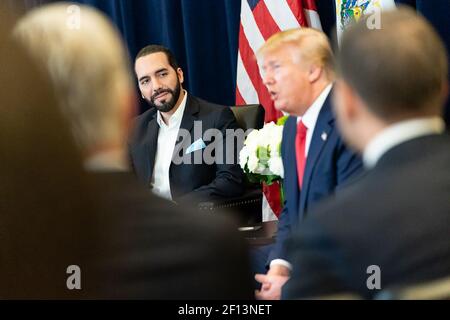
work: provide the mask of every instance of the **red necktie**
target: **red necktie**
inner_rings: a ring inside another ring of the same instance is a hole
[[[297,167],[297,171],[299,187],[301,188],[302,186],[304,171],[306,160],[305,151],[306,137],[307,129],[306,127],[301,120],[300,120],[297,125],[297,130],[295,142],[296,158]]]

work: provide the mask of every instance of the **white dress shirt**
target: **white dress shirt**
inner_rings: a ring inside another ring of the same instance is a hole
[[[321,93],[316,99],[311,106],[310,106],[302,117],[297,117],[297,124],[301,120],[307,129],[305,145],[305,157],[307,157],[312,137],[318,117],[323,105],[329,94],[332,88],[332,84],[329,84]]]
[[[302,117],[297,117],[297,123],[301,120],[307,129],[305,145],[305,157],[307,157],[315,126],[317,122],[318,117],[323,105],[329,94],[332,88],[332,84],[329,84],[320,94],[313,103],[307,110]],[[275,259],[270,262],[270,268],[274,265],[282,265],[286,267],[290,270],[292,270],[292,265],[287,261],[283,259]]]
[[[173,115],[169,119],[167,124],[163,121],[160,111],[157,112],[157,122],[159,126],[159,130],[157,144],[157,148],[151,183],[152,187],[152,191],[155,195],[172,201],[172,196],[170,188],[170,183],[169,172],[172,161],[172,158],[176,141],[183,116],[186,105],[187,97],[187,92],[184,90],[184,97],[180,105]]]
[[[363,154],[363,162],[365,167],[369,169],[374,167],[383,154],[392,148],[402,143],[412,139],[431,134],[439,134],[444,132],[445,128],[445,123],[440,117],[430,117],[428,118],[420,118],[399,122],[387,127],[375,136],[368,144],[365,148]]]

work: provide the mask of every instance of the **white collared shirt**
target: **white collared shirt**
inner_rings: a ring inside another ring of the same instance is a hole
[[[302,117],[297,117],[297,123],[301,120],[307,129],[305,145],[305,157],[307,156],[312,138],[315,126],[317,122],[318,117],[323,105],[329,94],[332,88],[332,84],[329,84],[320,94],[313,103],[307,110]],[[292,270],[292,265],[287,261],[283,259],[275,259],[270,262],[270,266],[277,265],[282,265],[286,267],[290,270]]]
[[[365,167],[369,169],[374,167],[380,158],[390,149],[402,143],[412,139],[431,134],[439,134],[444,132],[445,128],[445,122],[439,117],[430,117],[428,118],[420,118],[398,122],[386,128],[376,135],[366,146],[363,153],[363,162]]]
[[[184,90],[184,97],[179,107],[169,119],[167,126],[158,110],[157,115],[157,122],[159,126],[159,130],[157,142],[157,148],[151,183],[152,187],[152,191],[155,195],[172,201],[172,196],[170,186],[169,172],[176,141],[183,116],[186,105],[187,97],[187,92]]]
[[[313,103],[307,110],[302,117],[297,117],[297,123],[301,120],[307,129],[305,145],[305,157],[307,157],[310,145],[319,114],[325,101],[327,98],[332,88],[332,84],[329,84],[320,94]]]

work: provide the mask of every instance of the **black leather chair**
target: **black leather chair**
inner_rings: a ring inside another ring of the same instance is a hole
[[[233,112],[240,127],[245,131],[248,129],[261,129],[264,124],[264,120],[265,112],[263,107],[259,104],[251,104],[253,105],[235,106],[230,107]]]
[[[247,225],[261,222],[262,214],[262,189],[260,185],[252,184],[246,181],[246,191],[242,196],[217,200],[213,202],[203,202],[199,204],[199,209],[203,211],[208,211],[213,212],[218,210],[225,211],[230,211],[234,213],[243,225]],[[245,131],[249,129],[258,129],[263,128],[265,112],[263,107],[259,104],[251,104],[253,105],[233,106],[230,107],[233,112],[240,127]]]

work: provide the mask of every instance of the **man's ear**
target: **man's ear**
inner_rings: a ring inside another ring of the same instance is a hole
[[[179,68],[176,70],[179,81],[182,84],[184,81],[184,76],[183,72],[181,68]]]
[[[343,91],[343,98],[345,101],[346,108],[345,109],[346,115],[348,119],[353,119],[358,116],[359,109],[361,106],[361,102],[362,102],[359,96],[354,89],[350,86],[349,86],[347,82],[344,81],[341,83],[343,87],[342,93]]]
[[[359,99],[356,94],[354,90],[344,81],[341,79],[336,81],[334,85],[333,104],[335,108],[335,112],[342,118],[346,121],[354,119],[358,112]]]
[[[310,83],[313,83],[317,81],[321,77],[323,70],[323,68],[315,64],[311,64],[311,65],[308,72],[308,79]]]

